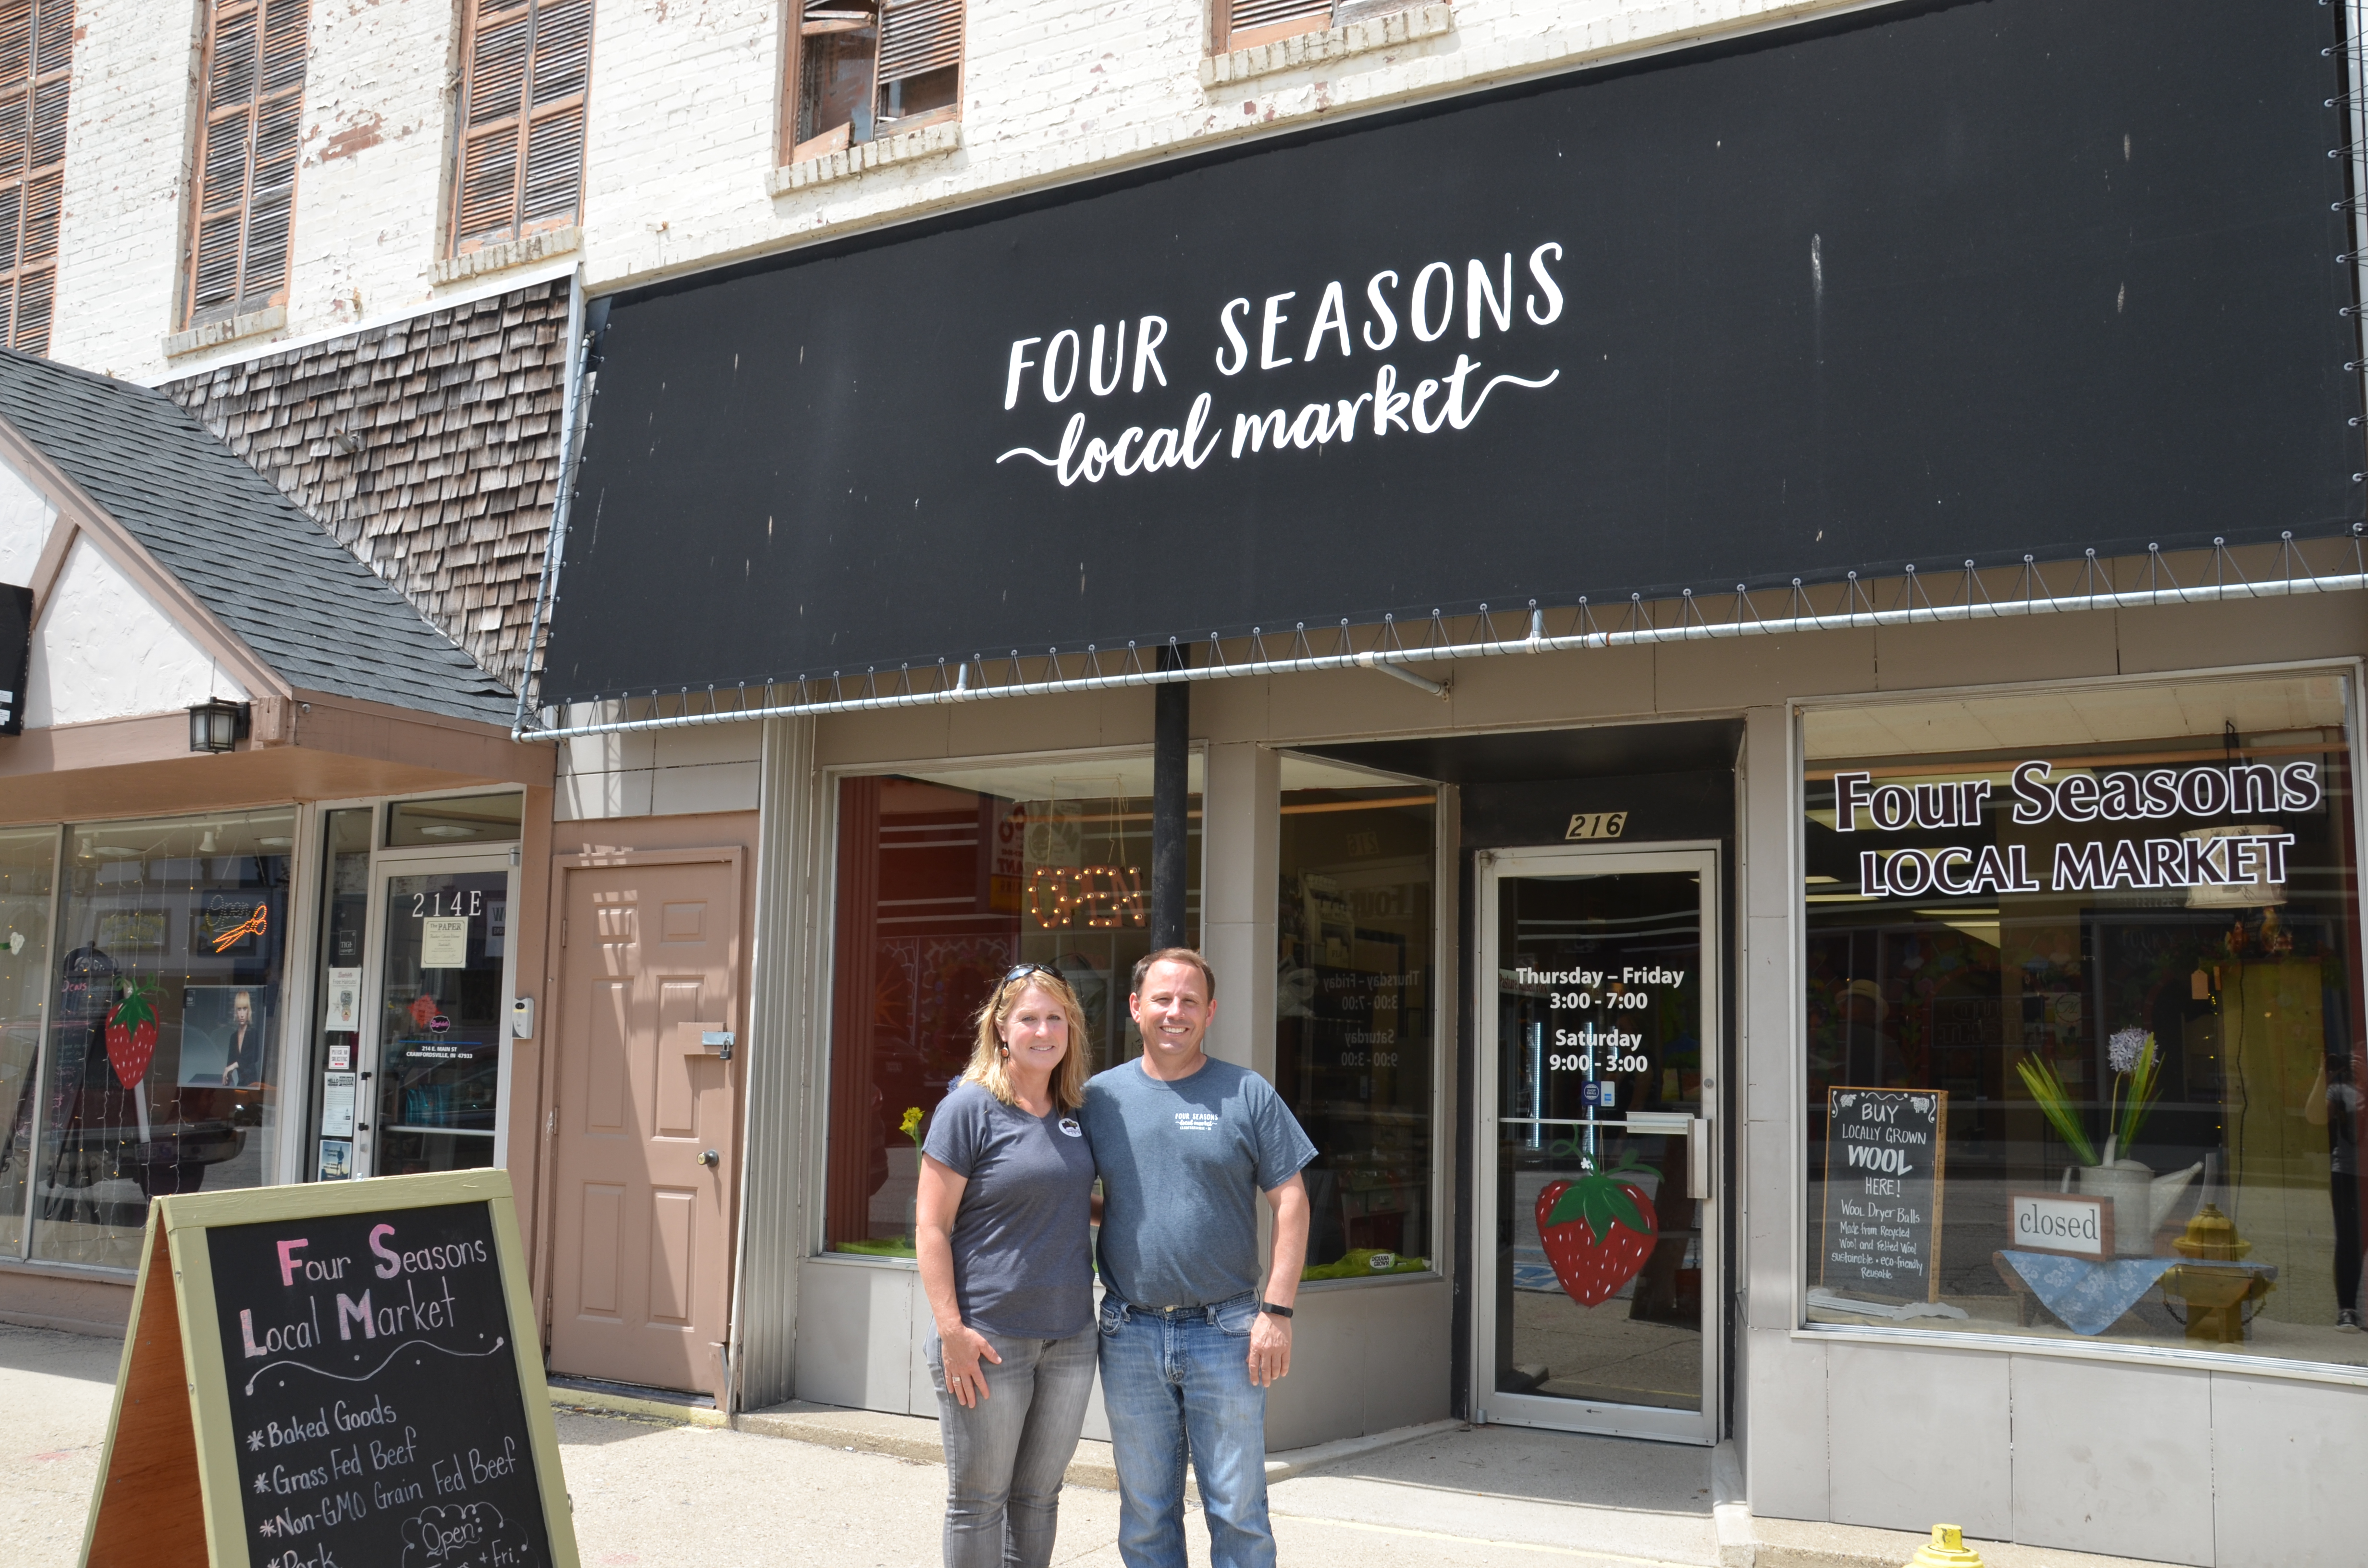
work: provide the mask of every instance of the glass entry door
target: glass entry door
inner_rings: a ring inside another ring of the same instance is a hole
[[[513,872],[504,865],[392,862],[381,876],[381,949],[375,992],[375,1059],[359,1087],[360,1126],[369,1158],[360,1170],[382,1176],[489,1166],[496,1163],[505,1040],[508,1029],[510,955],[507,926]]]
[[[1482,1148],[1494,1147],[1494,1167],[1481,1192],[1484,1285],[1474,1403],[1485,1420],[1709,1444],[1716,1439],[1719,1256],[1711,1114],[1718,1060],[1717,854],[1710,849],[1615,851],[1549,849],[1481,854],[1477,892]]]

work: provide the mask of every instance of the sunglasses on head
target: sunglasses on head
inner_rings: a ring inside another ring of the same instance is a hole
[[[1032,961],[1019,964],[1009,970],[1004,977],[1003,983],[1007,985],[1023,980],[1031,975],[1042,974],[1058,980],[1064,978],[1057,970],[1046,964]]]

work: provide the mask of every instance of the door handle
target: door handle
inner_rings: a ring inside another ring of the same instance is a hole
[[[711,1148],[702,1152],[698,1157],[698,1164],[705,1167],[713,1168],[720,1165],[720,1156],[717,1151]]]
[[[1711,1120],[1703,1118],[1692,1118],[1688,1133],[1688,1196],[1695,1200],[1713,1198],[1711,1174]]]

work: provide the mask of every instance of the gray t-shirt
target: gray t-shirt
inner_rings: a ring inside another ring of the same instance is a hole
[[[965,1080],[952,1089],[931,1116],[923,1149],[967,1182],[953,1223],[951,1245],[957,1302],[965,1324],[1009,1338],[1064,1338],[1087,1329],[1093,1318],[1089,1222],[1096,1161],[1076,1115],[1058,1108],[1042,1119],[1004,1105],[982,1085]]]
[[[1105,1207],[1100,1236],[1100,1265],[1105,1286],[1129,1303],[1150,1308],[1208,1305],[1236,1297],[1258,1288],[1258,1208],[1262,1194],[1286,1181],[1315,1156],[1315,1149],[1272,1086],[1257,1073],[1211,1058],[1195,1074],[1173,1083],[1154,1079],[1133,1060],[1099,1074],[1089,1082],[1082,1115],[1103,1184]]]

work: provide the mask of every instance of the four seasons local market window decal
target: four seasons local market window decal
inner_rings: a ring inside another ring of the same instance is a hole
[[[2284,885],[2294,835],[2247,819],[2315,810],[2324,799],[2317,762],[2062,771],[2046,760],[2026,760],[2007,775],[2013,824],[2033,827],[2051,823],[2071,824],[2073,835],[2053,842],[2044,866],[2033,862],[2032,845],[2017,844],[1861,850],[1859,857],[1860,892],[1867,897]],[[1986,778],[1875,784],[1869,771],[1835,773],[1835,832],[1898,832],[1979,827],[1995,786]],[[2234,821],[2171,835],[2146,835],[2145,823],[2178,818]],[[2099,837],[2078,837],[2079,824],[2100,824]],[[2107,837],[2114,824],[2133,824]]]

